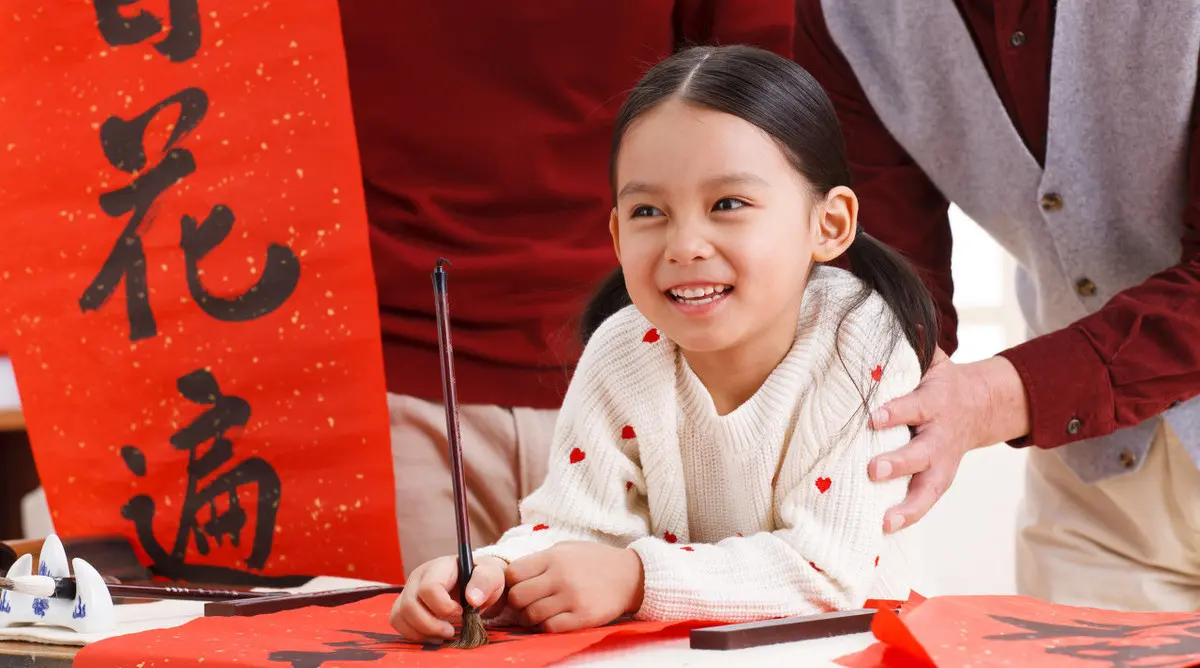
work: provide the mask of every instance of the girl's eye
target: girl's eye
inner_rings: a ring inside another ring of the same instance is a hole
[[[713,207],[713,211],[729,211],[746,206],[746,203],[738,199],[732,198],[722,198],[715,203]]]
[[[647,205],[642,205],[635,208],[632,212],[631,217],[657,217],[666,215],[663,212],[655,207]]]

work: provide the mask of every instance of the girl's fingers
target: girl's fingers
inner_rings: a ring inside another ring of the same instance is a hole
[[[425,639],[435,638],[452,639],[455,633],[452,624],[436,616],[419,600],[414,600],[411,604],[404,606],[401,612],[402,621],[408,625],[418,637]]]
[[[417,597],[426,609],[438,618],[450,618],[462,615],[462,609],[458,602],[451,598],[447,590],[437,583],[426,583],[417,590]]]
[[[564,612],[555,615],[544,621],[541,625],[544,632],[551,633],[564,633],[577,630],[583,628],[587,625],[579,616],[572,612]]]
[[[541,625],[547,620],[569,610],[565,596],[552,595],[535,601],[524,608],[521,616],[526,625],[535,627]]]
[[[522,610],[537,601],[553,595],[555,591],[550,579],[546,577],[534,577],[534,578],[522,581],[508,588],[508,605],[515,610]]]

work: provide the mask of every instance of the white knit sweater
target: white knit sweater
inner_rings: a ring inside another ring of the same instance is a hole
[[[644,565],[644,600],[638,619],[745,621],[859,607],[868,597],[905,598],[910,590],[901,534],[885,537],[881,528],[885,511],[903,499],[908,479],[874,484],[866,474],[871,457],[908,442],[907,427],[880,432],[869,429],[861,395],[873,390],[871,409],[916,387],[920,374],[917,358],[882,299],[875,293],[838,325],[861,282],[844,270],[818,266],[808,282],[793,348],[751,399],[727,415],[719,416],[707,391],[676,348],[632,306],[603,322],[585,349],[567,393],[552,442],[547,479],[521,503],[522,525],[507,531],[495,545],[476,550],[475,557],[496,556],[510,562],[566,540],[591,540],[636,550]]]

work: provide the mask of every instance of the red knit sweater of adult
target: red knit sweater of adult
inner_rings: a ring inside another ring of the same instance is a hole
[[[558,408],[579,352],[577,324],[589,294],[617,264],[607,226],[611,202],[608,169],[612,127],[622,101],[647,68],[684,43],[753,44],[790,56],[794,21],[793,4],[776,0],[495,0],[466,3],[419,0],[342,0],[341,8],[352,99],[360,149],[382,323],[388,391],[440,402],[441,391],[431,273],[439,256],[450,259],[448,286],[459,402],[543,408]]]

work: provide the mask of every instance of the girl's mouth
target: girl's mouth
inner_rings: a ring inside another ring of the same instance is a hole
[[[686,305],[699,306],[718,301],[729,295],[734,290],[733,286],[725,284],[711,284],[709,285],[695,285],[671,289],[666,292],[667,296],[677,303]]]

